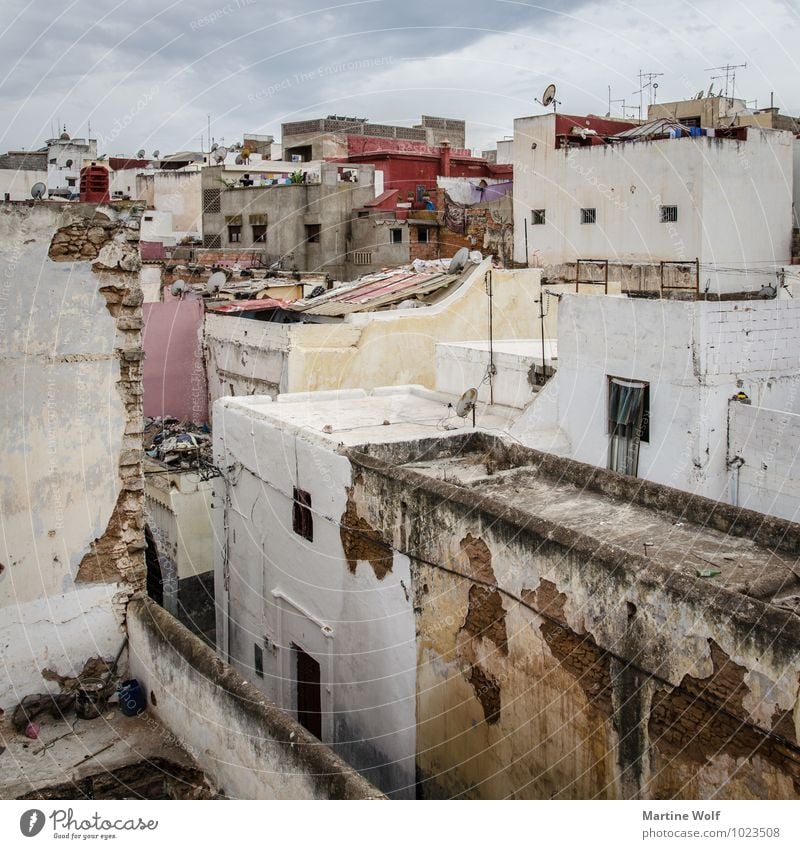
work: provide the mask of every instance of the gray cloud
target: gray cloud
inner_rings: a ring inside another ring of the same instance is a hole
[[[471,144],[478,148],[511,131],[512,117],[537,111],[533,98],[547,81],[557,80],[566,112],[607,111],[607,84],[633,104],[638,68],[664,72],[660,92],[680,98],[709,83],[703,68],[726,61],[749,61],[746,80],[763,100],[774,89],[784,104],[800,103],[791,51],[800,21],[783,0],[766,0],[761,19],[781,22],[768,33],[743,2],[711,0],[668,5],[651,0],[635,4],[573,0],[546,5],[512,0],[355,0],[350,3],[301,0],[288,4],[265,0],[180,0],[176,2],[79,0],[65,6],[11,0],[0,35],[0,99],[4,117],[0,148],[39,145],[59,119],[74,133],[84,135],[90,120],[93,135],[108,140],[110,154],[159,147],[162,151],[197,147],[210,112],[213,135],[232,141],[244,131],[279,133],[281,121],[330,113],[363,115],[377,121],[414,122],[422,112],[467,118]]]

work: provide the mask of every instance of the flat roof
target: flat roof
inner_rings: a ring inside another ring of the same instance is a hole
[[[474,432],[471,414],[462,419],[456,413],[457,397],[431,391],[421,386],[408,385],[367,390],[349,390],[280,394],[275,402],[267,396],[248,396],[224,398],[219,403],[222,407],[295,433],[301,433],[332,446],[356,446],[369,442],[400,442],[454,434]],[[478,403],[476,409],[476,428],[487,432],[505,434],[520,410]]]

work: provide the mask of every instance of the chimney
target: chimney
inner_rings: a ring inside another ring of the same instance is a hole
[[[446,177],[450,177],[450,168],[451,144],[448,139],[443,139],[440,144],[440,176]]]

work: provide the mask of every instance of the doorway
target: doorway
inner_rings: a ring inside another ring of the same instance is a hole
[[[297,645],[293,645],[293,650],[295,657],[295,671],[297,716],[299,723],[320,740],[322,737],[321,686],[321,668],[318,662]]]

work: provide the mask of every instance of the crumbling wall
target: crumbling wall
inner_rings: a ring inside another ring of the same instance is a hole
[[[656,562],[604,544],[470,490],[350,451],[357,472],[355,497],[370,509],[365,518],[394,548],[412,557],[412,584],[417,626],[417,745],[418,793],[425,797],[544,798],[793,798],[800,796],[800,748],[797,743],[800,714],[800,620],[792,613],[676,572]],[[727,514],[706,519],[724,523]]]
[[[74,673],[90,655],[114,656],[119,647],[126,603],[144,584],[143,481],[141,467],[141,293],[138,283],[138,207],[55,204],[7,204],[0,208],[0,322],[0,387],[6,402],[4,409],[3,479],[0,483],[0,512],[3,532],[0,547],[0,607],[3,611],[0,639],[7,676],[0,686],[0,708],[17,703],[26,694],[49,689],[40,672],[46,666],[61,674]]]

